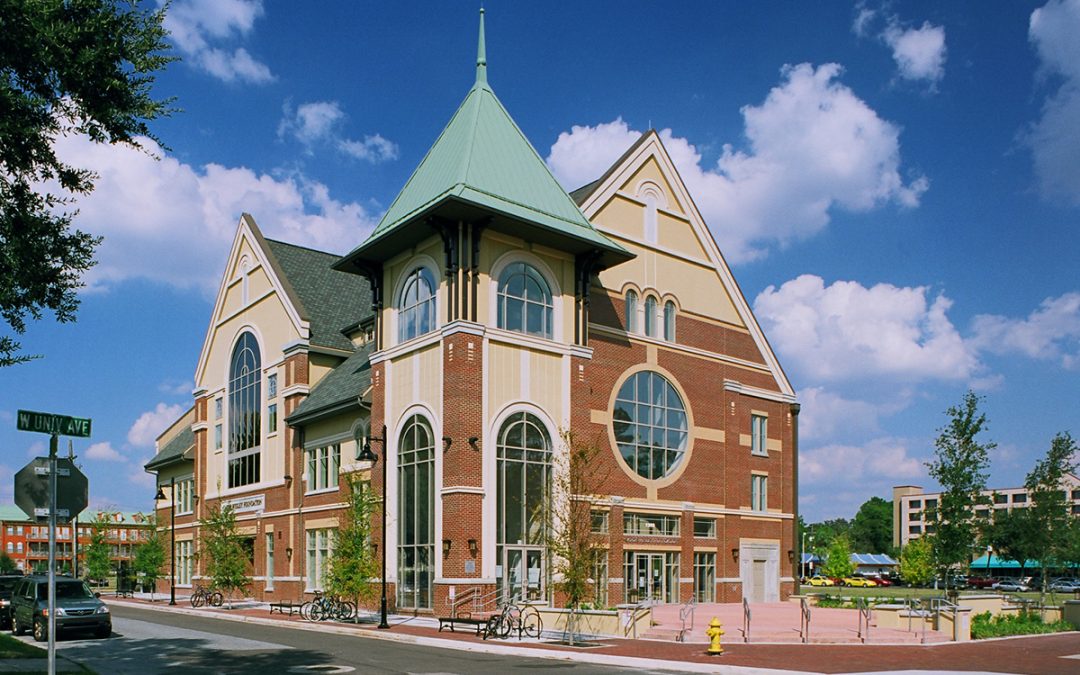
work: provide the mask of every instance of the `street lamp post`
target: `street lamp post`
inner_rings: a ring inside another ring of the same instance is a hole
[[[170,518],[171,526],[170,530],[171,540],[170,588],[170,606],[176,606],[175,594],[176,584],[175,523],[175,477],[171,477],[170,482]],[[158,492],[155,496],[155,502],[165,498],[162,487],[159,486]]]
[[[803,558],[802,563],[802,576],[805,577],[807,576],[806,571],[807,562],[805,556],[806,552],[806,548],[807,532],[804,530],[802,534],[802,539],[801,554]],[[809,538],[811,543],[813,542],[813,537],[811,534]]]
[[[386,629],[390,627],[387,620],[387,591],[386,578],[387,574],[386,561],[386,539],[387,509],[388,505],[386,497],[387,491],[387,476],[386,445],[385,441],[386,435],[386,426],[382,425],[382,438],[370,438],[365,442],[361,452],[357,459],[361,461],[376,463],[379,457],[372,451],[370,441],[382,443],[384,454],[382,465],[382,522],[380,551],[381,549],[381,584],[380,617],[379,629]]]

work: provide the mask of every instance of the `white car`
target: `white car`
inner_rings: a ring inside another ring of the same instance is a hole
[[[1049,585],[1050,590],[1056,592],[1076,592],[1080,591],[1080,579],[1063,578],[1056,580]]]
[[[992,585],[992,588],[996,590],[1010,592],[1025,592],[1030,590],[1029,586],[1021,580],[1002,580]]]

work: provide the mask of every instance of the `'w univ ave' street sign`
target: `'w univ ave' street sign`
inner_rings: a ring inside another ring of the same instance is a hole
[[[78,437],[91,437],[91,420],[87,418],[79,418],[62,415],[30,411],[18,410],[17,415],[17,430]]]

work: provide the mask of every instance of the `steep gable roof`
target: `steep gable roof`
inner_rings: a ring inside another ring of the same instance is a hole
[[[193,447],[195,443],[194,433],[190,426],[185,426],[176,435],[160,448],[158,453],[143,467],[150,472],[168,465],[185,460],[185,453]]]
[[[323,377],[312,389],[309,394],[285,420],[290,425],[303,424],[325,415],[335,413],[348,408],[359,406],[358,398],[371,386],[370,356],[373,345],[369,343],[359,349],[351,356]]]
[[[633,257],[623,248],[596,230],[558,182],[487,83],[482,11],[476,81],[453,116],[367,240],[343,258],[341,265],[354,261],[379,260],[396,251],[390,241],[408,225],[439,210],[456,215],[466,213],[476,217],[493,212],[508,219],[515,230],[528,236],[557,237],[582,250],[599,249],[615,261]]]

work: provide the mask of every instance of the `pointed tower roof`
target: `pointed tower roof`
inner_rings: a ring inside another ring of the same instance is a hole
[[[475,82],[462,103],[368,239],[338,262],[337,269],[379,262],[432,233],[429,227],[412,227],[432,216],[452,221],[491,218],[488,226],[574,253],[599,250],[604,267],[634,256],[594,228],[571,197],[563,189],[488,85],[483,15],[481,11]]]

